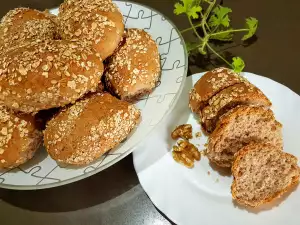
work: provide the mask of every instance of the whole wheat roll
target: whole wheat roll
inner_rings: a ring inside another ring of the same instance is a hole
[[[0,169],[7,168],[13,168],[18,166],[26,162],[34,156],[34,154],[41,144],[43,135],[38,126],[33,116],[19,113],[15,113],[8,109],[3,106],[0,106]]]
[[[40,42],[46,40],[58,39],[58,31],[56,23],[56,17],[48,13],[32,9],[26,8],[17,8],[12,10],[11,10],[2,18],[0,26],[0,49],[1,53],[6,52],[12,48],[19,48],[22,46],[29,44],[33,42]]]
[[[120,99],[131,102],[135,102],[144,96],[151,93],[156,86],[161,74],[160,59],[158,48],[155,42],[148,33],[140,29],[131,28],[126,30],[123,43],[120,47],[109,59],[107,69],[105,73],[105,83],[107,87],[112,93],[120,98]]]
[[[98,93],[87,96],[70,107],[65,108],[52,119],[48,123],[44,133],[44,143],[49,154],[53,159],[61,163],[77,165],[84,165],[92,162],[97,159],[105,153],[118,145],[123,140],[124,140],[140,121],[140,111],[135,106],[123,101],[119,100],[107,93]]]
[[[105,59],[113,53],[122,39],[124,28],[123,17],[118,8],[111,0],[65,0],[63,4],[60,5],[58,18],[59,18],[60,29],[63,39],[70,40],[80,40],[93,47],[95,51],[101,54],[102,59]]]
[[[78,42],[73,42],[61,40],[48,40],[40,43],[35,42],[29,45],[10,51],[6,54],[0,57],[0,103],[14,110],[31,113],[46,109],[63,106],[68,104],[74,102],[88,92],[95,91],[100,80],[103,70],[103,64],[101,58],[93,50]]]

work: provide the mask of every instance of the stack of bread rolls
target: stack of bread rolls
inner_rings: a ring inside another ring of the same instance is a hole
[[[218,68],[204,74],[197,82],[191,91],[189,105],[190,109],[200,117],[200,122],[204,131],[209,135],[208,139],[207,154],[210,161],[221,167],[231,168],[234,176],[234,182],[232,186],[232,195],[239,203],[255,207],[272,200],[283,193],[293,185],[298,182],[300,173],[297,164],[297,158],[289,154],[283,152],[282,125],[275,119],[274,114],[270,108],[272,104],[268,98],[256,87],[243,77],[226,68]]]
[[[110,0],[67,0],[60,6],[58,17],[49,13],[27,8],[19,8],[9,11],[2,19],[0,25],[0,121],[0,168],[12,168],[24,163],[32,157],[41,144],[44,135],[44,144],[50,156],[61,163],[80,165],[84,165],[92,162],[124,140],[140,121],[140,111],[131,103],[136,101],[153,90],[160,77],[160,69],[159,56],[157,45],[145,31],[138,29],[125,29],[122,15],[116,5]],[[47,120],[45,127],[40,120]],[[106,59],[105,66],[102,62]]]

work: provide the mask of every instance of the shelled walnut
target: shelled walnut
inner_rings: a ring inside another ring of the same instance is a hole
[[[194,162],[195,160],[199,161],[201,158],[201,154],[198,150],[197,147],[188,141],[186,140],[181,140],[177,142],[178,146],[173,146],[173,150],[172,154],[175,161],[182,164],[187,167],[190,168],[191,168],[194,166]]]
[[[185,124],[177,126],[171,134],[172,139],[177,140],[178,138],[182,138],[188,140],[192,138],[193,137],[192,134],[192,126],[189,124]]]

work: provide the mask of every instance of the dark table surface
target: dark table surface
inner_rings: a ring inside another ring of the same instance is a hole
[[[53,224],[57,225],[80,224],[106,224],[110,225],[121,224],[139,225],[148,224],[158,225],[172,224],[153,205],[140,185],[133,166],[132,154],[118,163],[102,172],[81,181],[60,187],[50,189],[33,191],[17,191],[0,189],[0,224],[7,225],[15,224],[32,225]],[[254,0],[250,1],[232,0],[225,0],[223,4],[233,9],[232,17],[233,25],[242,26],[245,17],[253,16],[259,20],[259,29],[257,33],[257,37],[252,40],[252,44],[246,47],[238,42],[218,47],[221,52],[240,56],[245,60],[247,66],[245,70],[271,78],[287,86],[299,94],[300,90],[300,73],[298,69],[300,46],[299,40],[300,30],[298,24],[300,17],[298,10],[300,6],[300,1],[293,0],[287,2],[268,0]],[[40,9],[57,7],[63,0],[10,0],[1,2],[0,16],[4,15],[8,10],[19,6],[23,6]],[[173,16],[173,10],[174,0],[138,0],[138,2],[151,6],[165,14],[182,30],[189,25],[184,17]],[[199,57],[190,61],[189,68],[189,75],[216,66],[208,62],[202,67],[202,61]],[[192,40],[194,36],[187,34],[184,38]]]

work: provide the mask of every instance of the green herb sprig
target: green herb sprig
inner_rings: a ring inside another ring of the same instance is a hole
[[[186,14],[191,27],[181,31],[181,33],[189,31],[193,31],[196,36],[198,40],[196,43],[187,42],[186,46],[189,53],[194,50],[198,50],[200,54],[206,55],[208,50],[221,59],[230,67],[236,72],[240,72],[244,69],[245,65],[244,61],[239,57],[233,57],[231,63],[229,62],[223,57],[215,50],[213,48],[210,43],[211,40],[228,41],[232,41],[234,33],[242,32],[246,32],[242,38],[242,42],[252,37],[255,33],[257,29],[258,25],[258,19],[251,17],[246,19],[245,23],[245,27],[241,29],[235,29],[230,26],[230,21],[229,14],[233,11],[229,8],[216,4],[216,0],[180,0],[180,2],[175,3],[175,7],[174,11],[175,15]],[[200,22],[196,24],[193,23],[192,19],[200,19]],[[197,28],[201,28],[203,32],[203,36],[198,33]],[[207,4],[207,6],[204,11],[202,5]]]

